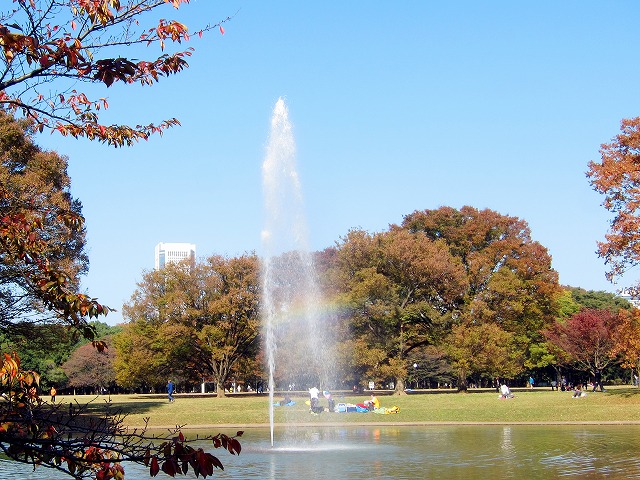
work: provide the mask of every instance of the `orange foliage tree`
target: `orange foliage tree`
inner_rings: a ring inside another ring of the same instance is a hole
[[[33,122],[26,120],[18,121],[0,110],[0,287],[4,293],[0,296],[0,325],[5,333],[10,330],[15,321],[27,318],[31,321],[55,319],[79,331],[101,350],[105,345],[96,341],[95,331],[87,320],[106,314],[110,310],[95,299],[78,292],[78,275],[85,271],[88,263],[84,252],[84,219],[79,201],[71,197],[66,159],[54,152],[42,151],[32,140]]]
[[[637,378],[640,377],[640,310],[635,309],[631,310],[619,310],[620,319],[621,319],[616,336],[616,342],[612,351],[620,356],[622,367],[632,369],[633,373],[636,378],[635,385],[640,387],[640,383]]]
[[[605,241],[598,244],[598,253],[609,267],[607,278],[613,282],[630,268],[640,264],[640,219],[638,210],[640,206],[640,117],[629,119],[623,119],[621,123],[621,132],[608,143],[602,144],[600,150],[601,162],[590,162],[587,175],[594,190],[606,196],[602,206],[614,214],[610,226],[610,231],[605,237]]]

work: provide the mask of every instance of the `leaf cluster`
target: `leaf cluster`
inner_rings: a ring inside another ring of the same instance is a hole
[[[640,263],[640,219],[639,215],[640,199],[640,136],[640,117],[622,120],[620,127],[621,132],[609,142],[601,145],[599,162],[591,161],[587,173],[592,188],[605,196],[603,206],[613,214],[609,230],[605,237],[605,242],[598,242],[598,253],[609,267],[607,278],[613,282],[630,268]]]
[[[99,121],[100,110],[110,107],[106,98],[90,99],[86,93],[77,89],[76,84],[95,84],[110,87],[113,83],[151,85],[163,78],[176,74],[188,67],[187,60],[193,49],[160,54],[156,59],[140,60],[109,56],[115,47],[157,46],[162,53],[169,44],[180,44],[191,37],[186,26],[174,20],[159,19],[146,28],[142,26],[152,12],[167,6],[177,9],[189,0],[31,0],[17,1],[0,13],[0,106],[33,120],[38,130],[51,129],[65,136],[82,137],[103,142],[116,147],[132,144],[180,123],[174,118],[165,120],[156,125],[106,125]],[[194,33],[199,36],[218,27],[223,31],[220,21],[214,25],[207,25]]]

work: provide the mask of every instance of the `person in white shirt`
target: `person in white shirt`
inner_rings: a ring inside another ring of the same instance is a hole
[[[315,387],[313,387],[309,389],[310,401],[310,405],[312,410],[317,407],[319,406],[319,396],[320,392],[318,388],[314,386]]]

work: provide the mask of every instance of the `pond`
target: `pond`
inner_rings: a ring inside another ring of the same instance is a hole
[[[241,441],[243,448],[241,456],[232,456],[221,451],[215,451],[225,465],[226,471],[214,473],[214,478],[235,479],[304,479],[327,478],[350,479],[411,479],[420,478],[473,479],[539,478],[578,477],[582,479],[611,478],[640,478],[640,426],[598,425],[547,426],[533,425],[491,425],[457,426],[447,425],[412,427],[377,426],[311,427],[297,430],[294,441],[285,441],[276,429],[276,446],[272,448],[268,429],[247,429]],[[27,466],[3,461],[0,465],[0,479],[64,479],[69,477],[40,468],[34,472]],[[136,480],[150,478],[147,471],[129,465],[126,478]]]

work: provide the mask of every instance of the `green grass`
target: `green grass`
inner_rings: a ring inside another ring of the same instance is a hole
[[[640,422],[640,389],[619,387],[603,392],[589,392],[586,398],[573,399],[570,392],[539,390],[515,392],[516,397],[509,400],[499,400],[496,393],[491,391],[462,394],[453,393],[421,394],[398,396],[379,396],[383,407],[400,406],[400,414],[382,415],[370,413],[323,413],[319,415],[310,415],[304,397],[294,397],[297,403],[292,407],[276,407],[275,412],[275,423],[289,422],[306,423],[394,423],[453,422],[464,423],[501,422],[508,423],[531,422]],[[248,395],[224,398],[208,396],[176,396],[175,403],[168,403],[165,396],[139,395],[117,395],[108,397],[79,396],[75,397],[59,396],[59,401],[86,403],[92,401],[91,408],[96,409],[109,398],[114,406],[127,414],[125,424],[132,426],[142,426],[147,416],[151,428],[172,427],[177,425],[195,428],[216,425],[248,426],[269,423],[268,398]],[[338,402],[359,403],[366,399],[367,395],[338,397]]]

